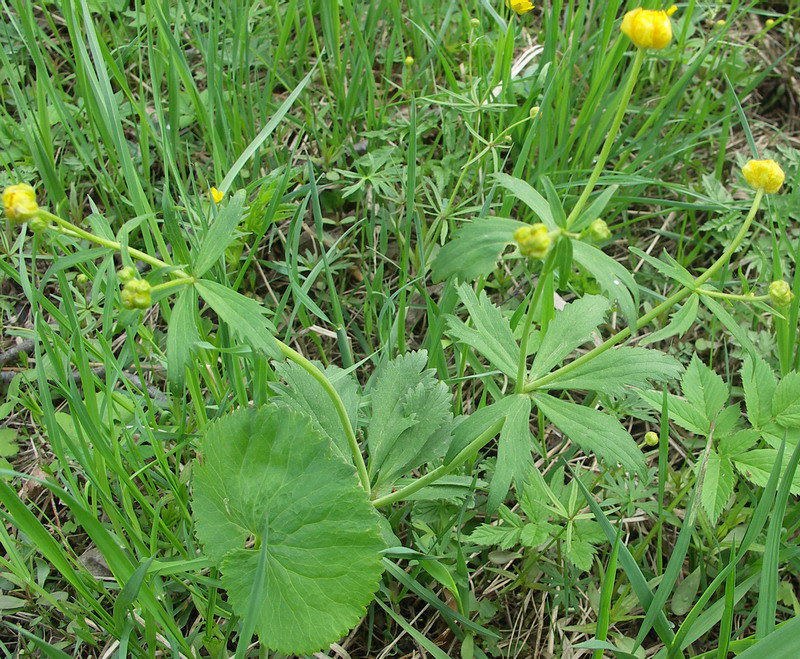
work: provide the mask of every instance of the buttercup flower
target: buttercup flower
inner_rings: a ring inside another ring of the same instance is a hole
[[[531,225],[519,228],[513,234],[514,238],[518,244],[520,253],[524,256],[541,259],[545,257],[552,243],[547,226],[541,222]]]
[[[220,191],[215,187],[211,187],[209,191],[210,196],[214,202],[214,203],[219,204],[224,197],[224,193]]]
[[[672,31],[671,22],[669,16],[677,9],[674,5],[667,11],[637,8],[626,13],[621,24],[621,31],[630,38],[637,47],[649,49],[662,49],[668,45],[672,37]]]
[[[599,217],[588,226],[588,232],[593,241],[599,242],[607,240],[611,237],[611,233],[606,222]]]
[[[6,187],[2,195],[2,201],[6,216],[13,222],[25,222],[38,215],[39,210],[34,189],[28,184],[22,183]]]
[[[506,6],[510,8],[519,15],[525,14],[533,9],[534,5],[528,0],[506,0]]]
[[[779,164],[773,160],[769,159],[767,160],[751,160],[742,168],[742,172],[747,182],[755,189],[772,194],[778,192],[782,185],[785,179],[785,175]]]
[[[782,280],[772,281],[768,288],[768,292],[771,300],[776,306],[788,306],[792,301],[794,297],[790,284],[787,282]]]
[[[138,279],[132,279],[125,284],[121,293],[121,298],[122,306],[127,309],[145,309],[151,306],[151,286],[147,281]]]

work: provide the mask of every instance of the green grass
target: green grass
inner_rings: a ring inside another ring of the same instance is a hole
[[[137,248],[177,268],[210,253],[205,278],[263,304],[277,338],[310,360],[351,370],[363,386],[391,358],[420,349],[448,391],[452,414],[473,414],[514,391],[511,380],[452,330],[451,314],[477,327],[480,319],[464,310],[455,280],[435,281],[434,260],[462,226],[486,215],[538,222],[540,218],[493,176],[504,172],[527,182],[566,217],[583,191],[614,119],[635,51],[619,33],[619,18],[633,3],[554,2],[518,18],[496,0],[332,2],[325,0],[60,0],[44,3],[3,0],[0,184],[32,183],[42,207],[122,248],[113,252],[70,235],[36,234],[7,223],[0,248],[0,423],[12,432],[0,485],[0,652],[25,656],[269,656],[266,648],[248,647],[257,614],[237,616],[194,531],[191,465],[208,424],[239,407],[267,404],[281,379],[265,337],[243,336],[191,288],[154,293],[156,305],[141,313],[120,308],[116,272]],[[797,622],[800,512],[791,475],[798,460],[796,426],[781,435],[760,428],[754,449],[779,451],[759,483],[739,473],[715,520],[703,505],[702,490],[721,437],[680,425],[671,393],[692,396],[673,381],[657,387],[659,405],[648,405],[632,392],[549,391],[552,395],[618,419],[639,444],[648,430],[660,430],[660,446],[644,448],[647,476],[634,478],[567,439],[535,405],[529,422],[535,464],[567,515],[556,514],[543,491],[515,480],[498,509],[487,504],[493,477],[505,468],[493,442],[452,473],[446,494],[418,496],[380,509],[406,553],[387,554],[382,583],[359,628],[339,642],[353,657],[410,655],[527,657],[550,653],[621,651],[724,657],[762,641],[772,656],[798,656],[796,642],[774,640]],[[773,279],[790,280],[797,296],[789,307],[717,298],[649,345],[689,365],[693,354],[720,376],[725,402],[756,427],[743,373],[745,355],[757,354],[787,383],[800,364],[796,327],[800,310],[796,106],[798,3],[699,3],[680,3],[670,47],[647,54],[596,191],[619,185],[602,211],[614,238],[600,247],[637,278],[640,318],[669,298],[677,283],[630,248],[660,257],[663,249],[695,278],[719,257],[737,233],[753,199],[739,171],[749,157],[775,157],[788,175],[782,194],[767,197],[742,245],[705,286],[730,293],[763,295]],[[549,272],[508,252],[472,289],[488,293],[519,340],[534,286],[541,301],[530,321],[545,335],[566,301],[601,293],[594,275],[573,265]],[[536,547],[469,540],[483,524],[526,525],[539,514],[553,529]],[[618,309],[598,329],[600,341],[629,326]],[[670,323],[664,312],[637,333],[632,345]],[[155,284],[169,280],[169,267],[139,270]],[[526,67],[512,75],[514,63],[533,45],[539,48]],[[368,426],[364,398],[356,433],[362,441]],[[212,185],[227,193],[219,207],[208,200]],[[228,226],[225,213],[236,202],[244,207]],[[569,358],[588,353],[591,340]]]

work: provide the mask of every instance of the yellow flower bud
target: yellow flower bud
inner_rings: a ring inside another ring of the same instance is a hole
[[[649,49],[662,49],[668,45],[672,37],[672,29],[668,11],[649,10],[638,8],[626,13],[621,24],[621,31],[630,38],[637,47]]]
[[[125,284],[121,293],[121,298],[122,306],[127,309],[145,309],[151,306],[151,286],[147,281],[138,279],[132,279]]]
[[[209,194],[215,204],[219,204],[224,197],[224,193],[220,191],[215,187],[210,187]]]
[[[405,65],[410,67],[411,66],[415,63],[415,61],[414,57],[409,55],[404,59],[404,63]]]
[[[645,434],[644,439],[644,443],[649,446],[657,446],[660,441],[659,435],[652,431],[650,431]]]
[[[611,233],[606,222],[599,217],[588,226],[588,232],[593,241],[599,242],[607,240],[611,237]]]
[[[533,9],[534,5],[528,0],[506,0],[506,6],[510,8],[519,15],[525,14]]]
[[[742,168],[742,172],[746,180],[750,186],[757,190],[772,194],[778,192],[782,185],[785,179],[785,175],[779,164],[773,160],[770,159],[766,160],[751,160]]]
[[[78,273],[76,277],[76,283],[79,285],[83,285],[87,284],[89,280],[88,276],[84,273]]]
[[[667,16],[671,16],[678,10],[677,6],[673,4],[666,11]]]
[[[522,227],[514,232],[514,238],[518,244],[520,253],[524,256],[541,259],[545,257],[551,246],[552,240],[546,225],[542,223],[537,223],[529,226]]]
[[[26,222],[39,214],[39,207],[36,201],[36,195],[34,189],[28,184],[21,183],[9,186],[5,189],[2,195],[2,201],[6,216],[13,222]]]
[[[775,20],[773,19],[767,19],[765,23],[765,28],[768,30],[775,26]]]
[[[480,19],[476,17],[473,17],[470,21],[472,26],[475,28],[479,27],[480,25]]]
[[[48,217],[43,217],[40,213],[30,218],[28,222],[29,226],[34,233],[40,233],[47,229],[51,225],[51,221]]]
[[[539,114],[540,110],[540,106],[533,106],[530,110],[530,117],[531,119],[535,119]]]
[[[792,301],[794,297],[791,286],[788,282],[782,280],[772,281],[768,288],[768,292],[771,300],[776,306],[788,306]]]

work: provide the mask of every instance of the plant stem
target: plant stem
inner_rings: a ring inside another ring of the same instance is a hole
[[[705,289],[697,289],[695,292],[702,295],[735,301],[743,301],[747,302],[764,301],[770,299],[769,294],[756,296],[752,294],[734,294]]]
[[[520,341],[520,354],[514,392],[518,394],[523,392],[527,370],[527,345],[534,314],[543,290],[545,281],[551,270],[554,259],[555,251],[555,247],[553,247],[548,254],[536,285],[530,296],[528,307],[524,321],[523,329]]]
[[[681,287],[663,302],[655,307],[636,322],[634,330],[639,329],[696,291],[700,286],[711,278],[727,262],[746,236],[760,205],[764,192],[758,191],[753,200],[749,213],[736,236],[718,259],[693,281],[693,287]],[[600,345],[573,361],[554,371],[526,384],[523,389],[524,394],[530,392],[559,378],[598,356],[631,335],[633,329],[629,326],[616,333]]]
[[[62,218],[45,210],[40,210],[40,214],[76,236],[116,251],[122,251],[122,246],[119,242],[103,238],[85,230]],[[132,248],[127,248],[127,253],[134,258],[157,268],[172,268],[172,266],[164,261],[139,250]],[[180,269],[176,269],[169,272],[174,276],[186,279],[191,278],[186,272]]]
[[[465,462],[493,438],[501,429],[505,418],[496,421],[493,425],[471,442],[463,449],[449,462],[431,471],[424,476],[416,479],[410,484],[399,490],[373,500],[373,505],[377,508],[383,507],[404,499],[431,483],[450,473]]]
[[[326,377],[312,362],[283,342],[275,338],[278,347],[283,355],[300,366],[320,384],[334,404],[349,445],[357,469],[361,485],[368,494],[370,491],[370,482],[366,466],[345,406],[337,391]]]
[[[153,286],[151,289],[151,293],[163,292],[163,291],[172,289],[180,286],[193,284],[196,280],[194,277],[189,277],[185,278],[179,278]]]
[[[567,218],[565,225],[567,231],[585,206],[604,168],[617,135],[634,87],[639,75],[645,54],[644,50],[640,48],[637,52],[630,70],[628,74],[628,78],[614,118],[594,168],[581,195]]]

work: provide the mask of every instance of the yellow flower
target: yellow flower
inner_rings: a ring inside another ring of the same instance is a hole
[[[768,291],[771,301],[777,306],[786,306],[790,304],[794,297],[790,284],[787,282],[782,280],[778,280],[772,282],[769,286]]]
[[[741,170],[747,182],[755,189],[772,194],[778,192],[782,185],[785,179],[785,175],[779,164],[773,160],[769,159],[767,160],[749,160]]]
[[[6,187],[2,195],[2,201],[6,216],[13,222],[26,222],[39,214],[39,207],[36,201],[36,195],[34,189],[28,184],[22,183]]]
[[[224,197],[224,193],[220,191],[215,187],[211,187],[209,192],[210,196],[214,202],[214,203],[219,204]]]
[[[506,0],[506,6],[510,8],[519,15],[525,14],[533,9],[534,5],[528,0]]]
[[[412,66],[415,62],[415,58],[409,55],[404,60],[404,64],[407,66]]]
[[[672,29],[669,17],[674,12],[672,6],[669,11],[649,10],[638,8],[626,13],[621,24],[621,31],[630,38],[637,47],[649,49],[662,49],[668,45],[672,37]]]
[[[145,309],[151,306],[151,286],[147,281],[138,279],[132,279],[125,284],[121,293],[121,298],[122,306],[127,309]]]
[[[535,224],[521,227],[514,232],[513,237],[518,244],[520,253],[524,256],[541,259],[545,257],[550,248],[552,241],[549,231],[546,225],[542,223]]]
[[[590,237],[597,242],[607,240],[611,237],[611,233],[606,222],[600,218],[598,218],[589,225],[588,230]]]
[[[775,20],[773,19],[767,19],[765,23],[765,27],[767,30],[772,28],[775,24]]]

